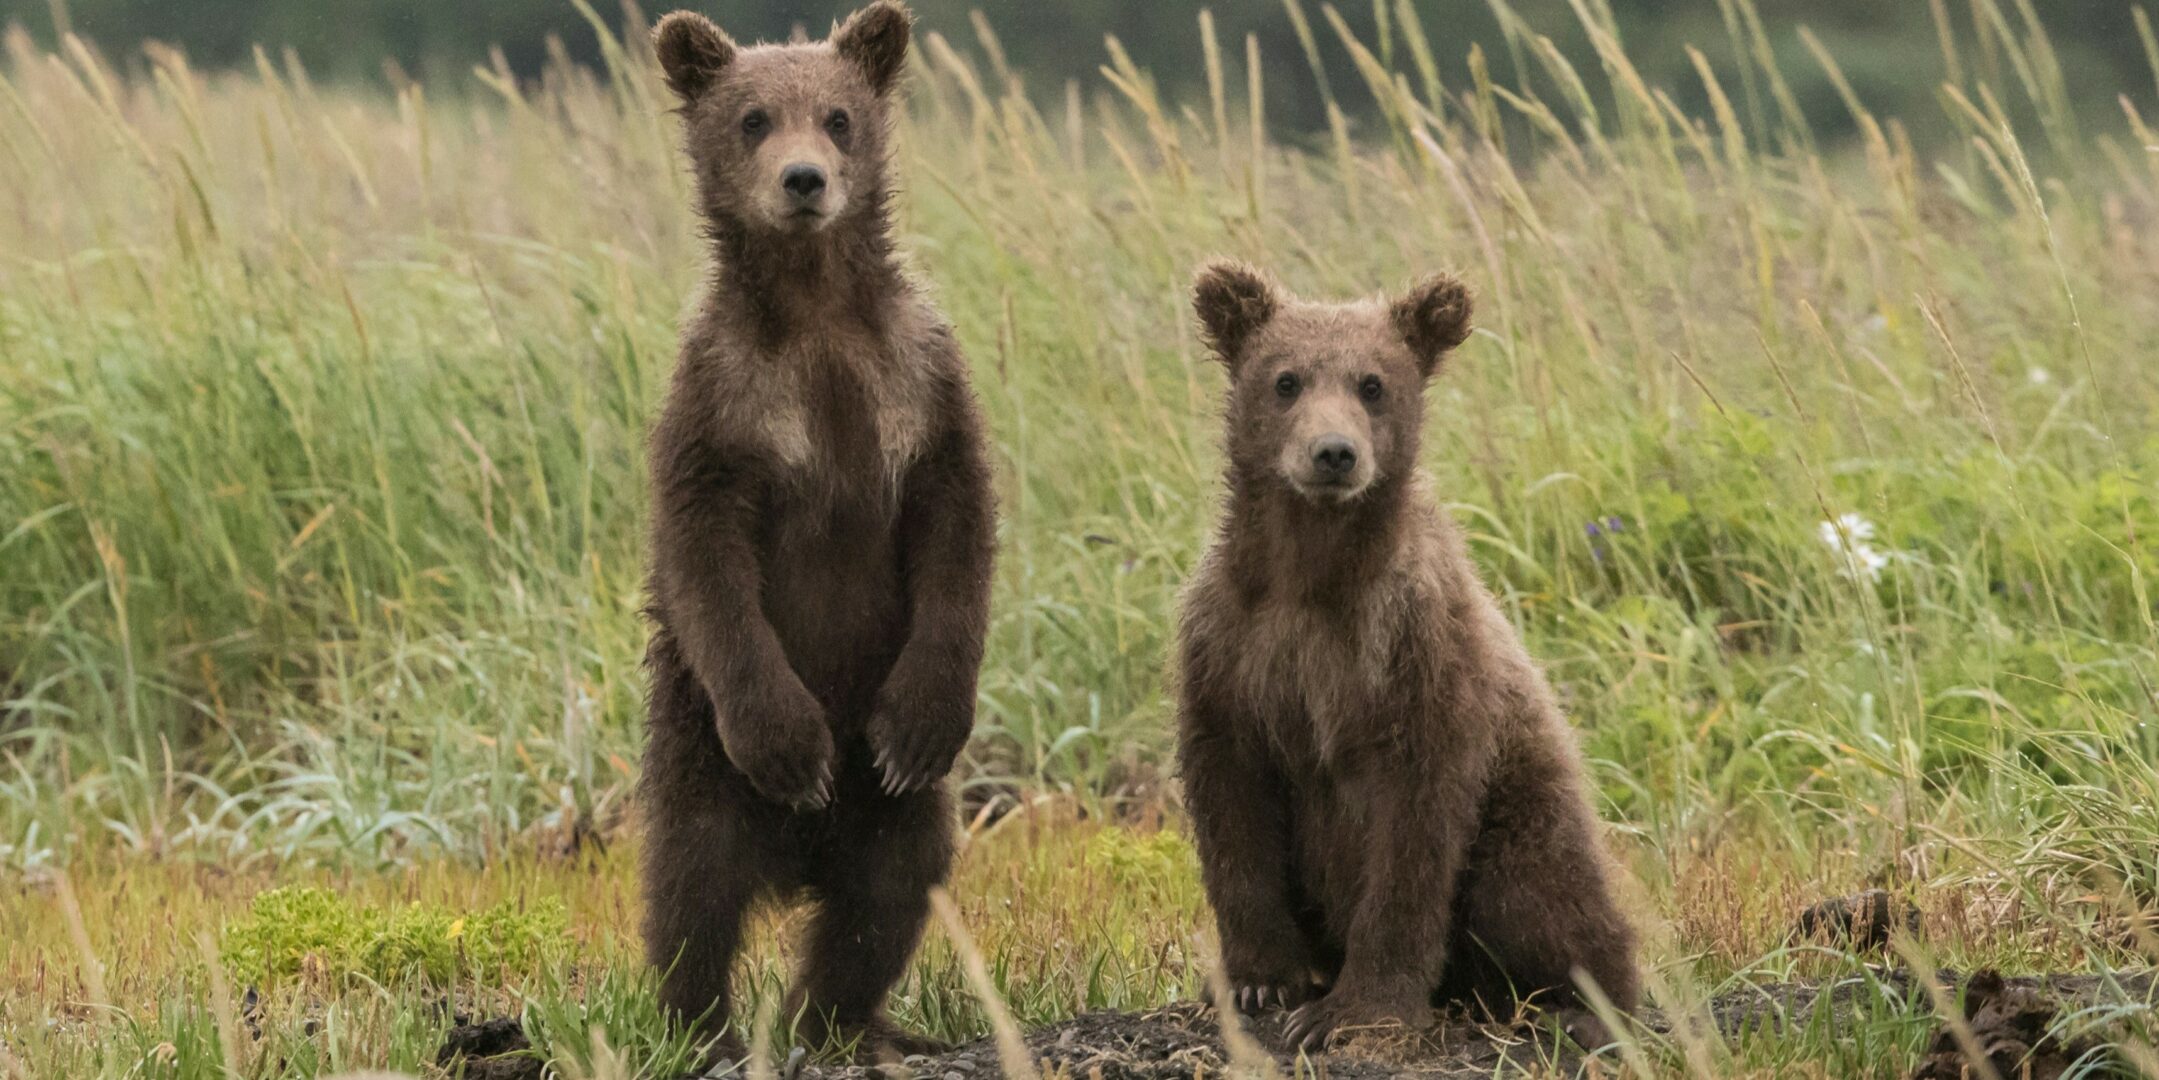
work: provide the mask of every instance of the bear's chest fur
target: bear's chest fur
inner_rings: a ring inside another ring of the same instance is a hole
[[[762,607],[792,665],[807,687],[842,718],[856,714],[904,640],[909,609],[904,586],[906,478],[935,437],[938,415],[936,355],[905,337],[880,335],[867,328],[838,324],[781,343],[756,346],[725,337],[702,356],[699,393],[715,407],[707,415],[712,439],[758,478],[752,534],[759,564]]]
[[[863,334],[835,333],[773,349],[730,366],[730,385],[715,387],[715,393],[729,398],[727,417],[733,440],[768,461],[775,500],[805,513],[856,516],[850,511],[897,506],[903,477],[925,449],[933,429],[934,375],[921,351]]]
[[[1286,601],[1254,605],[1245,612],[1229,684],[1247,695],[1246,712],[1258,720],[1263,738],[1287,765],[1322,769],[1358,748],[1386,738],[1390,713],[1400,711],[1404,694],[1397,662],[1402,628],[1399,599],[1379,589],[1342,608]]]

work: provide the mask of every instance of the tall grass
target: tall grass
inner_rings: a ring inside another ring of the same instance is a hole
[[[1638,75],[1603,4],[1574,5],[1597,53],[1585,71],[1496,1],[1508,39],[1471,45],[1434,38],[1400,2],[1376,44],[1288,0],[1308,34],[1342,36],[1356,70],[1322,72],[1207,34],[1208,102],[1166,102],[1110,38],[1101,83],[1042,101],[1001,68],[988,26],[926,28],[901,158],[904,245],[959,328],[995,433],[1003,511],[995,619],[966,781],[979,795],[1064,791],[1096,811],[1152,804],[1167,791],[1165,670],[1170,605],[1215,509],[1220,375],[1203,357],[1185,309],[1189,267],[1214,251],[1260,260],[1311,295],[1362,294],[1451,266],[1478,289],[1481,329],[1431,391],[1427,464],[1493,584],[1563,692],[1650,894],[1688,944],[1759,933],[1787,898],[1729,884],[1767,851],[1810,880],[1963,888],[1960,912],[2078,941],[2159,892],[2153,609],[2159,444],[2159,140],[2140,115],[2072,116],[2039,22],[1988,0],[1940,7],[1944,47],[1976,56],[1940,94],[1965,143],[1927,158],[1854,94],[1857,146],[1820,146],[1791,98],[1752,0],[1720,0],[1743,64],[1696,63],[1712,111],[1690,116]],[[121,853],[365,865],[494,852],[608,828],[623,807],[640,726],[641,444],[703,256],[665,102],[634,26],[622,33],[581,7],[615,63],[519,82],[498,64],[462,84],[330,89],[268,51],[252,71],[201,73],[167,48],[118,57],[8,35],[0,98],[0,859],[15,868]],[[1308,144],[1265,129],[1264,87],[1305,77],[1377,103]],[[1431,55],[1475,47],[1470,85],[1441,86]],[[1500,51],[1530,80],[1508,85],[1484,56]]]

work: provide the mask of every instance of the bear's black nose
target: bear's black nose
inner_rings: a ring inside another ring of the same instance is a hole
[[[1313,451],[1313,463],[1320,473],[1329,477],[1338,478],[1346,476],[1354,469],[1357,459],[1356,447],[1346,438],[1338,435],[1324,437],[1317,442]]]
[[[823,170],[813,165],[796,164],[788,166],[784,171],[781,179],[782,187],[796,199],[806,201],[822,193],[826,186],[826,178]]]

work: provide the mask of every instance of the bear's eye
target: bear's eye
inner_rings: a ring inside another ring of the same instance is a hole
[[[826,120],[826,127],[829,132],[835,135],[843,134],[849,129],[851,121],[847,111],[835,109]]]
[[[1295,374],[1285,372],[1278,376],[1275,382],[1275,388],[1278,396],[1284,399],[1292,399],[1298,394],[1300,387],[1299,379]]]
[[[1375,403],[1381,400],[1384,393],[1384,389],[1381,379],[1375,375],[1366,375],[1360,383],[1359,392],[1363,400],[1370,403]]]
[[[741,122],[742,129],[745,134],[753,137],[763,134],[770,125],[769,116],[762,110],[753,110],[745,115]]]

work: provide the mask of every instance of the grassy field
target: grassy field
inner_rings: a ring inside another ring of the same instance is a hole
[[[987,27],[925,26],[902,158],[904,244],[958,326],[989,413],[1001,475],[1001,559],[977,736],[961,766],[976,827],[955,893],[1003,994],[1027,1023],[1200,993],[1204,907],[1176,822],[1165,664],[1171,604],[1215,510],[1220,375],[1200,351],[1184,297],[1190,267],[1210,252],[1253,258],[1311,294],[1363,294],[1442,267],[1478,290],[1482,328],[1430,394],[1426,466],[1581,730],[1667,1006],[1754,980],[1855,973],[1859,958],[1786,939],[1794,912],[1816,897],[1880,885],[1920,904],[1929,962],[2092,973],[2151,964],[2159,893],[2159,633],[2149,586],[2159,522],[2159,138],[2136,113],[2075,115],[2028,6],[1938,4],[1953,77],[1940,104],[1968,141],[1927,159],[1856,99],[1857,146],[1818,145],[1769,64],[1703,72],[1715,110],[1689,117],[1635,75],[1594,0],[1583,0],[1601,66],[1566,69],[1527,26],[1479,50],[1474,84],[1439,86],[1430,50],[1467,51],[1396,6],[1347,72],[1222,41],[1201,56],[1212,96],[1164,102],[1111,42],[1095,89],[1021,93]],[[324,1075],[364,1065],[424,1072],[450,1013],[519,1011],[564,1076],[667,1076],[684,1051],[660,1038],[635,952],[631,786],[639,734],[644,436],[702,258],[664,94],[639,46],[523,86],[487,69],[456,85],[322,88],[271,52],[250,72],[201,73],[167,50],[100,58],[72,42],[49,54],[16,32],[0,62],[0,943],[0,1076]],[[1630,1068],[1662,1075],[1902,1075],[1930,1021],[1893,1009],[1851,1027],[1643,1044]],[[1291,78],[1379,101],[1375,121],[1301,141],[1271,137],[1255,97]],[[955,1037],[987,1030],[950,945],[935,933],[897,1005],[903,1018]],[[1771,32],[1748,0],[1719,0],[1743,54]],[[237,1036],[232,999],[258,988],[263,1038]],[[750,983],[767,995],[780,979],[768,937]],[[2084,1019],[2151,1027],[2139,1007]]]

